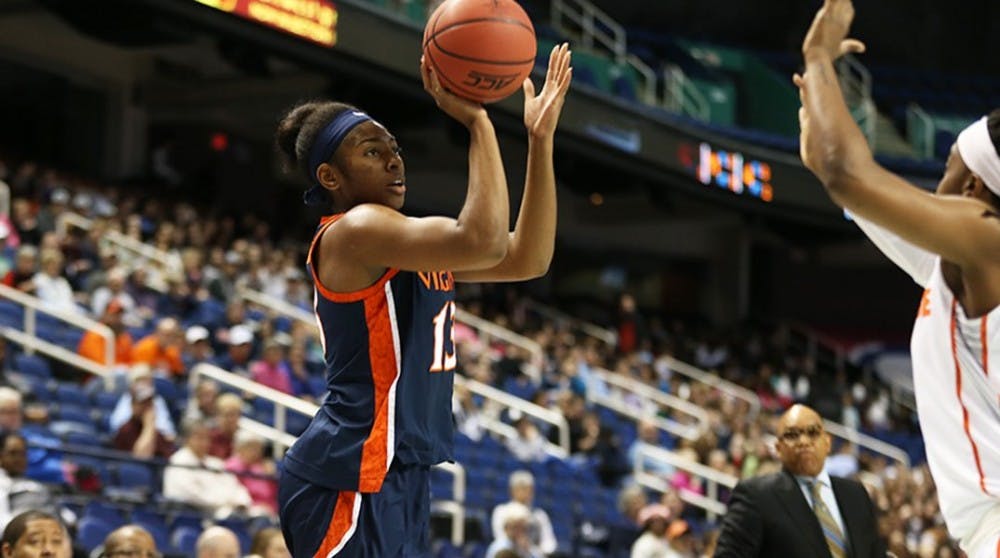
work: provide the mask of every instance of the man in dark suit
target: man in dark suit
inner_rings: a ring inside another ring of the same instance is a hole
[[[735,487],[722,526],[714,557],[735,557],[882,558],[886,556],[885,546],[878,534],[874,507],[864,487],[856,481],[830,476],[825,470],[825,461],[831,447],[830,436],[824,430],[821,418],[814,410],[802,405],[795,405],[782,416],[779,423],[776,447],[783,465],[781,472],[745,480]]]

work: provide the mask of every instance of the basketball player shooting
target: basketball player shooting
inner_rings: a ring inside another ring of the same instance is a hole
[[[421,66],[424,87],[441,110],[465,126],[470,133],[468,195],[457,219],[443,217],[411,218],[400,213],[406,192],[405,169],[399,146],[387,128],[355,107],[335,102],[311,102],[296,107],[280,122],[276,140],[291,167],[299,169],[309,186],[305,201],[331,207],[334,214],[323,219],[309,248],[307,264],[315,283],[315,309],[324,351],[328,396],[308,427],[286,455],[279,487],[280,521],[287,545],[294,557],[394,558],[430,556],[430,466],[453,458],[452,386],[456,358],[453,337],[454,281],[512,281],[538,277],[547,271],[553,252],[556,221],[556,191],[553,163],[554,135],[572,73],[567,44],[552,50],[544,88],[536,95],[529,79],[524,82],[524,120],[529,140],[525,189],[514,232],[509,233],[508,190],[495,131],[484,107],[447,92],[425,62]]]
[[[864,44],[846,37],[855,12],[851,0],[825,0],[803,42],[805,72],[792,78],[800,93],[801,157],[804,164],[819,178],[833,201],[853,213],[858,224],[883,252],[925,288],[912,335],[911,352],[918,413],[930,468],[937,487],[941,510],[949,531],[970,558],[995,558],[1000,555],[1000,369],[989,369],[1000,361],[1000,211],[1000,110],[966,127],[952,148],[936,194],[923,191],[877,164],[863,134],[853,120],[844,101],[832,62],[842,54],[864,51]]]

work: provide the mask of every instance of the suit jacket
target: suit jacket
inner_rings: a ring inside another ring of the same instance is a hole
[[[831,558],[819,521],[796,480],[790,473],[784,471],[742,481],[735,487],[722,526],[714,557],[776,557]],[[832,487],[844,524],[848,541],[847,556],[853,558],[884,558],[886,554],[884,543],[879,537],[874,507],[864,487],[857,481],[831,476]]]

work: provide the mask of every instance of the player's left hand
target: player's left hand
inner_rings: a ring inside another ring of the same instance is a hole
[[[823,5],[817,13],[805,37],[802,48],[803,55],[807,56],[812,52],[820,52],[828,56],[831,61],[836,59],[845,54],[864,52],[865,46],[862,42],[855,39],[847,39],[847,34],[853,19],[855,11],[851,0],[825,0]]]
[[[525,98],[524,113],[524,123],[530,135],[538,138],[551,137],[555,131],[567,91],[571,82],[572,70],[570,65],[571,55],[567,42],[554,47],[551,53],[544,85],[540,93],[536,96],[535,89],[530,77],[523,82],[523,89]]]

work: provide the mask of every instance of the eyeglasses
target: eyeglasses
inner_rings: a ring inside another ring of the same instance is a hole
[[[101,558],[163,558],[163,555],[158,552],[135,549],[122,549],[103,553]]]
[[[804,434],[811,440],[815,440],[823,434],[823,428],[819,425],[813,425],[806,428],[789,428],[779,435],[779,438],[784,441],[790,443],[795,442]]]

